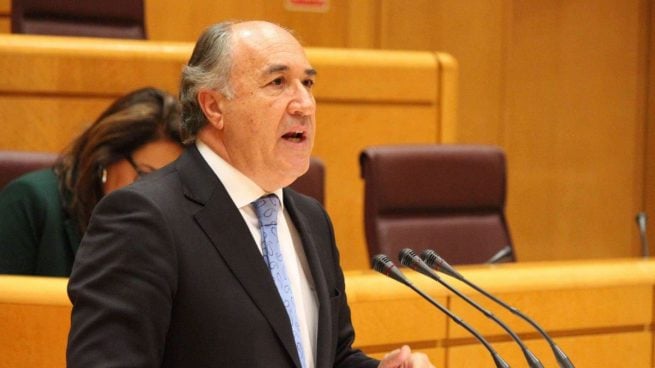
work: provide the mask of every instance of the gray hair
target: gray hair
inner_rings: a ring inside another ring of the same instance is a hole
[[[182,106],[182,124],[185,144],[194,141],[199,130],[206,125],[207,121],[197,101],[198,90],[205,88],[217,90],[229,99],[233,98],[234,93],[229,83],[233,59],[232,50],[232,26],[238,22],[229,21],[215,24],[206,29],[197,41],[189,61],[182,71],[180,87],[180,102]]]

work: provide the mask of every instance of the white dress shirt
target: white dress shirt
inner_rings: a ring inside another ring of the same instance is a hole
[[[318,303],[313,281],[308,265],[300,237],[284,206],[283,193],[282,188],[273,192],[280,200],[282,211],[278,212],[277,227],[278,236],[285,267],[293,292],[297,316],[299,321],[301,336],[307,368],[315,368],[315,363],[318,317]],[[262,249],[259,221],[251,203],[268,193],[249,178],[232,166],[201,141],[197,140],[196,145],[200,153],[225,187],[231,199],[239,210],[251,233],[261,253]]]

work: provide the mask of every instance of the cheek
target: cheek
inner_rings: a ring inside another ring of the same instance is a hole
[[[111,165],[107,169],[107,181],[103,184],[104,193],[107,194],[113,191],[121,188],[132,183],[136,179],[136,174],[129,164],[122,161]]]
[[[241,136],[240,141],[248,140],[253,143],[265,145],[266,143],[277,139],[280,132],[280,125],[283,121],[286,113],[286,102],[281,98],[264,98],[253,93],[249,93],[246,98],[242,98],[233,102],[229,109],[225,110],[226,126],[225,125],[226,132],[231,131],[228,135],[233,137],[236,135]],[[254,142],[254,140],[259,140],[259,142]]]

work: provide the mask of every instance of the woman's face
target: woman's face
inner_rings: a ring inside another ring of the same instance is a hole
[[[162,139],[145,144],[134,151],[129,159],[122,159],[110,165],[106,169],[106,180],[103,186],[105,196],[112,191],[123,187],[130,184],[142,176],[162,167],[176,159],[182,151],[182,147],[177,143],[168,139]]]

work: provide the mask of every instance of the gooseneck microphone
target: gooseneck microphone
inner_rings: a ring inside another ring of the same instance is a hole
[[[485,262],[486,263],[491,264],[503,262],[503,261],[511,259],[512,253],[513,253],[512,248],[508,245],[507,245],[502,248]]]
[[[438,282],[464,300],[487,317],[491,319],[501,326],[515,341],[521,349],[524,355],[526,360],[531,368],[543,368],[542,364],[539,360],[527,347],[515,332],[509,328],[506,324],[492,313],[459,291],[443,280],[411,249],[405,248],[400,251],[399,256],[401,264],[411,268],[428,277]]]
[[[430,267],[440,272],[444,273],[461,281],[521,318],[527,322],[537,330],[544,338],[550,346],[560,367],[561,368],[576,368],[568,357],[544,330],[532,319],[514,307],[511,306],[469,281],[459,273],[433,250],[425,250],[419,257]]]
[[[482,343],[492,356],[497,368],[510,368],[509,364],[505,362],[487,341],[474,329],[464,321],[412,284],[387,256],[382,254],[372,257],[373,268],[378,272],[393,279],[410,288],[444,313],[455,322],[475,336],[478,341]]]
[[[639,212],[636,217],[636,221],[638,226],[641,241],[642,249],[642,256],[648,259],[649,255],[649,249],[647,235],[646,231],[647,223],[647,214],[644,212]]]

